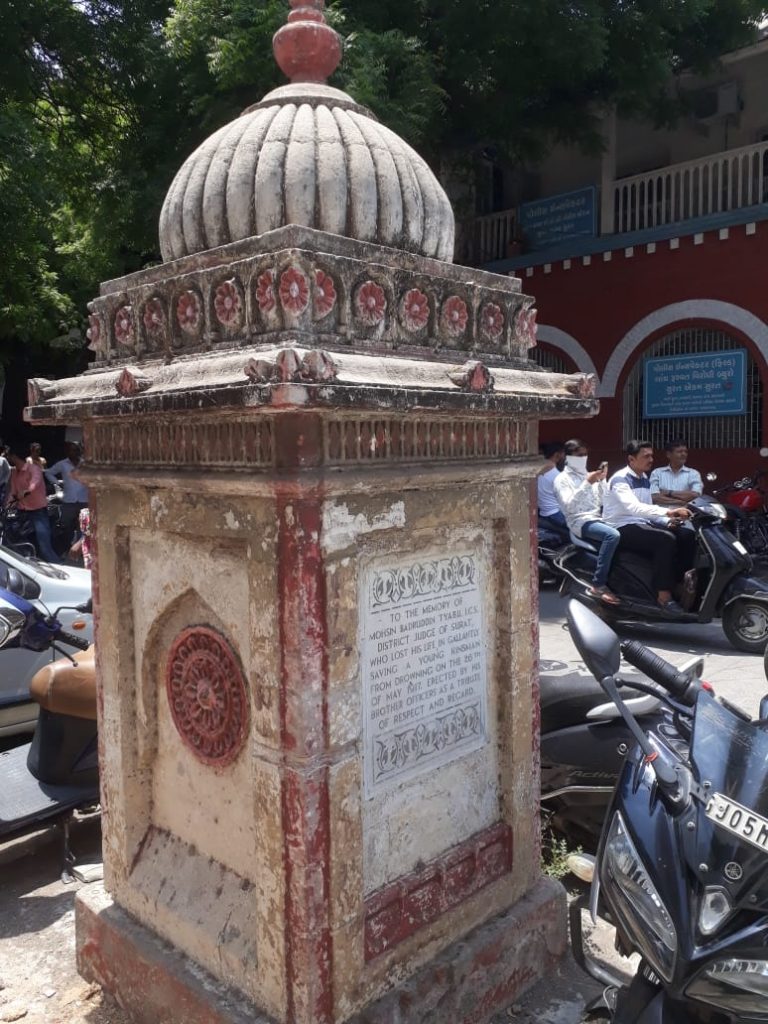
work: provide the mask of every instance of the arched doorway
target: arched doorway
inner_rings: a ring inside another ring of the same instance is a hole
[[[747,348],[746,413],[739,415],[722,415],[653,419],[646,419],[643,415],[644,365],[648,359],[653,358],[745,349],[744,343],[723,330],[700,326],[686,326],[668,333],[651,344],[637,361],[627,377],[623,391],[623,443],[635,438],[647,439],[659,449],[669,437],[684,437],[692,449],[759,448],[762,443],[762,418],[763,386],[758,366]]]

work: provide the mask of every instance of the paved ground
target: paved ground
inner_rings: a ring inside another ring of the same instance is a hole
[[[76,973],[74,963],[73,899],[78,884],[65,886],[58,880],[57,851],[49,844],[10,861],[11,849],[0,847],[0,1022],[22,1020],[27,1024],[129,1024],[121,1011],[103,998],[99,990],[85,984]],[[708,653],[705,677],[725,696],[754,714],[759,700],[768,686],[763,675],[762,658],[732,652],[718,627],[637,627],[630,633],[677,664],[692,654]],[[555,977],[550,977],[526,998],[496,1017],[493,1024],[580,1024],[585,1002],[597,995],[598,989],[570,960],[566,961]],[[587,672],[563,626],[564,604],[556,593],[544,591],[541,597],[541,670],[543,675],[576,676]],[[80,852],[86,858],[98,850],[97,831],[81,831]],[[611,943],[610,933],[599,934],[597,945],[609,956]]]

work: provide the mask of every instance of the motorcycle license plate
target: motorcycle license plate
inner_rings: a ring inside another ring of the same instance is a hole
[[[718,826],[745,841],[768,853],[768,820],[746,807],[718,793],[712,795],[706,807],[706,816]]]

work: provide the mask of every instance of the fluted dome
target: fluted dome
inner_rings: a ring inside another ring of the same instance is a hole
[[[321,85],[300,84],[282,87],[213,135],[187,159],[171,185],[160,218],[160,249],[165,261],[249,237],[292,223],[448,261],[453,259],[454,217],[448,198],[427,164],[414,150],[343,92]]]

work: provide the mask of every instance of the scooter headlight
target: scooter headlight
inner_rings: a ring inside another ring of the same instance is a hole
[[[6,605],[0,609],[0,648],[8,644],[17,637],[25,623],[25,616],[14,608]]]
[[[714,961],[702,971],[687,989],[686,996],[723,1010],[730,1015],[755,1021],[768,1021],[768,961],[760,959],[734,958]]]
[[[675,927],[630,837],[620,813],[615,813],[604,849],[602,879],[613,909],[631,933],[640,950],[659,975],[667,981],[672,979],[678,943]]]

